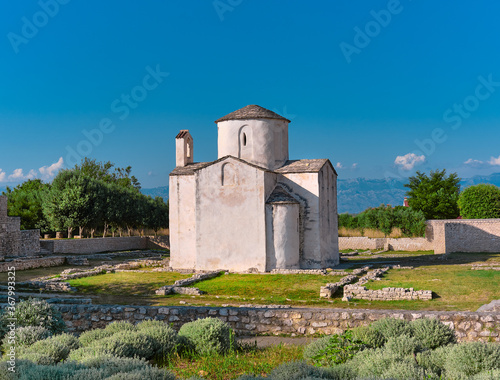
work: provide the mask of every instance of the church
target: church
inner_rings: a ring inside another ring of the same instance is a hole
[[[194,163],[193,138],[188,130],[181,130],[176,137],[176,167],[169,175],[169,204],[171,259],[171,266],[176,269],[217,270],[268,272],[274,269],[317,269],[339,265],[337,203],[337,174],[329,159],[313,159],[289,160],[288,135],[289,120],[265,108],[255,105],[248,105],[217,120],[218,136],[218,160]]]

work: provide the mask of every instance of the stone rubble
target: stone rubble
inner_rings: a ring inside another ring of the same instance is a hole
[[[185,279],[178,280],[172,285],[167,285],[163,286],[154,292],[158,295],[166,295],[174,293],[180,294],[191,295],[200,295],[205,293],[198,288],[186,286],[202,281],[220,276],[223,271],[211,271],[209,272],[196,274],[189,278]]]

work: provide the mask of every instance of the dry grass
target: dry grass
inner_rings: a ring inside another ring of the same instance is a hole
[[[349,229],[345,227],[339,227],[339,237],[360,237],[379,238],[383,238],[387,237],[394,238],[400,238],[404,236],[399,228],[394,228],[389,236],[385,236],[385,235],[382,231],[378,230],[369,229],[365,229],[363,233],[358,229]]]

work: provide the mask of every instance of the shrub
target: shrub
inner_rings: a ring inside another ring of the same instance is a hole
[[[419,365],[425,369],[426,371],[430,371],[440,376],[444,373],[444,366],[450,350],[454,347],[450,345],[440,347],[434,350],[430,350],[422,352],[417,354],[416,359]]]
[[[116,333],[124,331],[137,331],[136,326],[131,323],[127,321],[116,321],[107,325],[104,330],[107,332]]]
[[[414,336],[421,342],[424,348],[430,349],[434,349],[438,347],[447,345],[452,343],[456,343],[456,338],[453,330],[436,319],[417,319],[410,323]]]
[[[20,348],[31,345],[37,341],[42,340],[47,338],[51,335],[50,331],[43,327],[39,326],[26,326],[24,327],[19,327],[15,329],[14,336],[12,340],[17,348]],[[9,336],[5,336],[3,341],[3,345],[4,351],[8,345],[10,347],[9,340]]]
[[[179,331],[179,336],[184,337],[193,345],[197,353],[201,355],[209,355],[215,353],[224,353],[234,348],[234,334],[229,325],[216,318],[206,318],[184,324]]]
[[[401,358],[401,355],[392,353],[392,352],[383,348],[371,349],[362,351],[355,356],[351,362],[347,363],[353,371],[355,371],[357,376],[363,378],[384,378],[384,373],[389,370],[393,363],[399,363],[407,359],[405,358]]]
[[[387,342],[384,346],[385,350],[396,356],[402,358],[406,356],[414,354],[421,350],[421,343],[414,337],[410,337],[406,335],[401,335],[401,336],[389,338]]]
[[[303,357],[308,362],[316,364],[316,360],[312,359],[318,355],[318,353],[326,349],[330,341],[330,336],[326,336],[312,342],[309,344],[304,348]]]
[[[500,188],[491,184],[478,184],[467,188],[459,195],[458,203],[462,216],[468,219],[500,218]]]
[[[384,346],[386,339],[379,331],[372,328],[368,326],[362,326],[352,329],[353,337],[358,340],[363,342],[367,347],[372,348],[379,348]]]
[[[74,335],[66,333],[61,333],[63,334],[56,335],[51,338],[53,341],[57,341],[67,346],[71,350],[69,351],[78,349],[81,345],[78,339]]]
[[[44,327],[53,334],[57,334],[66,331],[66,326],[59,311],[44,300],[31,298],[24,301],[20,301],[17,305],[13,316],[16,320],[16,327],[37,326]],[[8,322],[6,313],[5,313],[0,316],[0,329],[1,339],[5,335]]]
[[[123,357],[137,357],[149,359],[154,355],[154,340],[142,332],[132,331],[122,331],[117,333],[116,333],[109,337],[96,341],[89,347],[96,348],[100,350],[106,351],[116,356]]]
[[[377,331],[384,337],[386,341],[390,338],[399,336],[403,335],[412,336],[412,329],[409,323],[403,320],[391,318],[384,318],[374,322],[370,325],[370,329]]]
[[[165,370],[150,366],[146,361],[138,359],[111,357],[105,357],[92,360],[84,364],[69,361],[55,365],[37,365],[31,362],[18,360],[16,362],[16,373],[14,377],[0,377],[3,380],[85,380],[102,380],[111,378],[116,379],[138,379],[139,373],[143,379],[164,380],[175,380],[174,376]],[[0,374],[3,369],[4,365],[0,362]]]
[[[500,369],[500,345],[497,344],[476,342],[472,342],[468,343],[463,343],[452,346],[446,359],[444,367],[446,376],[455,379],[467,379],[482,372],[496,369]]]
[[[95,347],[91,345],[91,346],[82,347],[78,349],[71,351],[68,356],[68,359],[74,361],[85,363],[86,361],[101,357],[106,357],[113,356],[110,352],[105,349],[101,347]]]
[[[137,327],[138,331],[144,334],[149,337],[153,340],[155,356],[162,357],[170,355],[176,351],[179,344],[176,331],[169,326],[162,322],[156,321],[146,321],[138,324]]]
[[[175,376],[171,373],[165,370],[154,367],[146,367],[146,368],[125,373],[126,372],[120,372],[105,379],[108,380],[146,380],[144,379],[153,380],[175,380]]]
[[[412,358],[406,358],[406,359],[394,362],[391,363],[386,371],[383,372],[382,377],[385,379],[403,380],[416,379],[439,379],[439,377],[433,376],[434,374],[425,373],[423,368],[419,367]]]
[[[338,364],[344,363],[353,357],[359,351],[364,348],[362,342],[354,339],[352,332],[348,330],[343,335],[333,335],[322,339],[318,343],[314,342],[314,346],[308,350],[307,354],[312,363],[324,366],[332,366]]]
[[[100,329],[93,329],[95,330],[90,330],[86,331],[80,335],[79,340],[82,346],[88,346],[97,341],[107,337],[111,336],[115,333],[113,332],[108,330]]]
[[[488,371],[484,371],[480,373],[473,377],[473,380],[496,380],[500,379],[500,370],[498,369],[494,370]]]
[[[70,348],[64,341],[64,339],[60,339],[55,336],[42,340],[36,342],[30,346],[25,348],[20,352],[19,357],[20,359],[24,359],[32,361],[37,364],[48,365],[55,364],[64,360],[67,358],[70,352]]]
[[[283,364],[276,368],[270,373],[269,378],[273,380],[299,380],[311,378],[312,379],[329,379],[336,380],[336,378],[328,371],[324,369],[311,366],[304,362],[291,362]]]

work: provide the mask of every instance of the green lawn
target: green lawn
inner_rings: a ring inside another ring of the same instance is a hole
[[[207,293],[201,296],[172,295],[166,296],[156,296],[154,291],[164,285],[172,284],[178,279],[190,277],[192,275],[167,272],[152,272],[147,273],[119,272],[72,280],[70,284],[79,290],[76,294],[90,297],[95,304],[178,305],[204,305],[208,306],[254,304],[285,304],[293,306],[388,309],[431,310],[454,310],[473,311],[495,299],[500,299],[500,271],[472,271],[471,266],[475,263],[500,263],[500,254],[452,254],[446,258],[441,255],[434,255],[429,252],[391,252],[376,258],[368,256],[350,258],[347,264],[358,267],[370,264],[375,268],[384,266],[389,264],[414,267],[414,269],[392,269],[379,281],[370,282],[366,286],[370,289],[379,289],[385,287],[412,287],[418,290],[432,290],[436,297],[430,301],[377,301],[355,300],[348,303],[341,300],[342,296],[341,290],[332,300],[319,299],[319,288],[327,283],[338,281],[342,276],[263,274],[228,274],[194,285]],[[17,272],[17,281],[22,281],[49,274],[55,275],[68,266]],[[0,277],[0,281],[7,276],[4,272]]]

